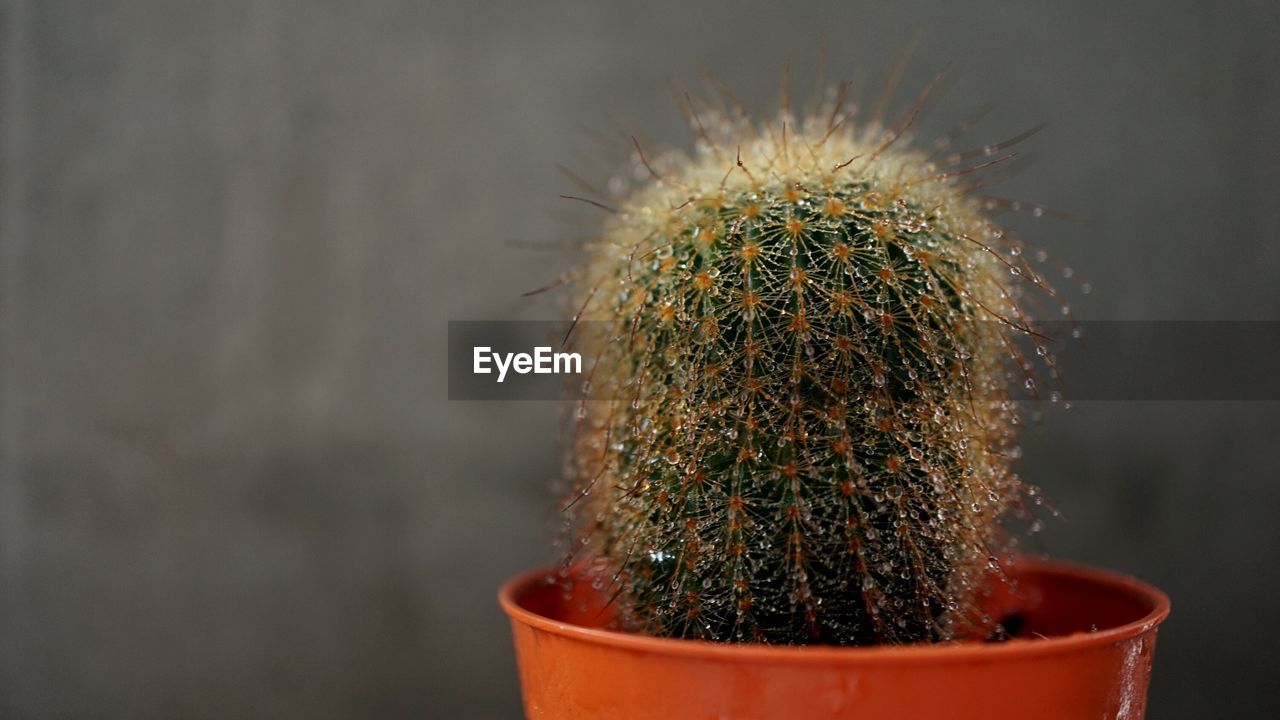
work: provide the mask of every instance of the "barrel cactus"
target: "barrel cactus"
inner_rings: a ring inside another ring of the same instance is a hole
[[[1029,327],[1020,288],[1041,284],[1006,233],[990,220],[965,185],[974,170],[999,160],[1000,147],[940,159],[910,145],[912,108],[897,123],[858,122],[834,92],[823,106],[799,118],[786,109],[768,121],[689,102],[685,107],[698,140],[692,152],[633,149],[638,184],[619,200],[599,239],[591,242],[579,277],[580,343],[588,352],[593,400],[581,402],[569,462],[569,505],[577,559],[593,558],[625,629],[665,636],[723,641],[854,645],[942,641],[986,631],[975,600],[1000,573],[1005,518],[1023,504],[1027,492],[1012,468],[1019,418],[1010,387],[1027,383]]]

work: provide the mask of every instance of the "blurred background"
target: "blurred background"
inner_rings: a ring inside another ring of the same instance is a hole
[[[825,36],[830,80],[863,75],[874,88],[917,33],[920,38],[895,108],[950,62],[952,80],[919,131],[931,139],[989,101],[995,109],[967,138],[969,146],[1002,140],[1042,120],[1051,126],[1021,148],[1036,161],[997,190],[1090,219],[1090,225],[1009,216],[1008,223],[1078,270],[1095,291],[1072,299],[1078,317],[1105,320],[1280,320],[1280,11],[1273,2],[760,2],[426,3],[415,1],[107,2],[7,0],[0,18],[0,717],[518,718],[521,711],[508,627],[494,596],[504,578],[553,558],[559,407],[551,402],[449,402],[445,364],[446,321],[562,318],[555,298],[532,305],[519,294],[552,281],[573,259],[555,248],[600,222],[593,208],[556,199],[574,188],[555,163],[601,180],[615,167],[593,133],[622,124],[656,143],[690,144],[666,81],[700,86],[711,69],[752,109],[773,108],[783,60],[791,58],[797,88],[807,88]],[[1022,470],[1064,514],[1033,542],[1037,549],[1138,574],[1170,593],[1175,611],[1160,635],[1149,718],[1269,717],[1277,704],[1280,470],[1280,403],[1088,402],[1047,413],[1027,434]]]

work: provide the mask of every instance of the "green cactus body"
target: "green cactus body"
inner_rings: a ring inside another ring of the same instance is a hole
[[[1020,483],[1010,467],[1018,418],[1006,391],[1024,322],[1012,285],[1024,277],[1003,236],[944,168],[934,165],[895,132],[876,127],[859,130],[831,110],[798,124],[785,118],[762,124],[724,117],[698,125],[702,139],[693,155],[636,156],[647,181],[622,202],[601,238],[588,248],[584,318],[603,330],[583,341],[595,361],[593,386],[609,386],[610,399],[585,402],[571,458],[574,528],[613,582],[624,628],[658,635],[729,641],[858,644],[937,641],[975,632],[975,602],[1004,543],[1000,520],[1021,501]]]

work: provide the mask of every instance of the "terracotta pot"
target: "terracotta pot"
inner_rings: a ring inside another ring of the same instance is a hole
[[[1017,637],[1002,643],[966,642],[930,645],[861,647],[736,645],[648,637],[605,630],[604,598],[586,582],[576,583],[570,594],[547,580],[552,571],[538,570],[513,579],[500,590],[500,603],[512,622],[526,714],[531,718],[612,720],[617,719],[895,718],[1087,720],[1143,718],[1157,628],[1170,612],[1169,599],[1158,590],[1130,577],[1067,563],[1020,558],[1009,570],[1017,579],[1017,595],[1003,590],[993,594],[984,610],[1002,618],[1017,613],[1022,621]]]

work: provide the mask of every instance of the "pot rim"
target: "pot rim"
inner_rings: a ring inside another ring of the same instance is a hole
[[[1171,605],[1168,596],[1154,586],[1125,574],[1071,562],[1022,556],[1016,561],[1019,567],[1071,576],[1078,580],[1109,586],[1147,604],[1151,608],[1143,617],[1127,623],[1094,631],[1046,638],[1015,638],[997,644],[966,641],[926,644],[844,647],[825,645],[777,645],[717,642],[692,639],[663,638],[588,627],[551,619],[522,607],[516,599],[527,588],[543,581],[554,569],[540,568],[517,575],[502,586],[498,595],[501,608],[514,622],[569,639],[627,650],[674,656],[706,658],[733,658],[738,661],[827,662],[835,661],[904,664],[964,662],[1002,659],[1010,656],[1033,657],[1081,652],[1128,640],[1151,632],[1169,616]]]

